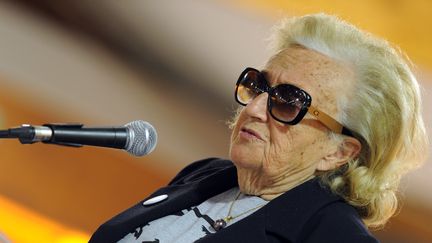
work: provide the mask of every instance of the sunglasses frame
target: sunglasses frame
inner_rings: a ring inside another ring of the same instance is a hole
[[[241,105],[245,106],[248,104],[241,102],[238,98],[238,88],[240,83],[248,72],[255,72],[258,76],[259,79],[263,80],[266,85],[264,90],[260,93],[257,96],[266,91],[269,95],[267,101],[267,108],[270,115],[276,120],[282,123],[290,125],[295,125],[299,123],[304,117],[308,113],[309,113],[318,119],[322,123],[327,127],[334,132],[342,134],[349,136],[353,136],[353,133],[347,128],[330,116],[316,108],[315,106],[312,106],[312,98],[307,92],[300,88],[294,85],[284,83],[273,87],[269,86],[269,84],[262,73],[262,72],[254,68],[248,67],[241,73],[236,83],[235,96],[235,100]],[[279,87],[288,87],[300,91],[304,95],[305,99],[298,113],[295,118],[291,121],[284,121],[278,118],[274,115],[272,111],[273,107],[273,103],[271,102],[271,98],[275,89]]]

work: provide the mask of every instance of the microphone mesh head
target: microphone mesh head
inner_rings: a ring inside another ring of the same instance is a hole
[[[156,131],[153,126],[149,123],[141,120],[136,120],[138,121],[133,121],[125,125],[128,129],[129,134],[125,148],[126,151],[133,155],[137,156],[141,156],[146,155],[153,151],[156,146],[157,142],[157,135]]]

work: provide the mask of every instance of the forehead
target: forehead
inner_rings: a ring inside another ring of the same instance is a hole
[[[263,72],[271,86],[283,83],[289,83],[299,87],[308,92],[313,98],[314,104],[324,102],[328,104],[336,102],[337,93],[343,93],[350,92],[353,85],[354,75],[353,69],[347,64],[331,58],[313,50],[307,49],[301,46],[293,46],[283,50],[271,58],[268,62]]]

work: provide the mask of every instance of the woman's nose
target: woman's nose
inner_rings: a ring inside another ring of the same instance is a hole
[[[256,97],[249,103],[246,105],[245,110],[247,114],[251,117],[253,117],[262,121],[266,122],[268,118],[267,107],[268,92],[264,92]]]

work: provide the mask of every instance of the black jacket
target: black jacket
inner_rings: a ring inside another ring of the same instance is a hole
[[[330,242],[377,242],[375,238],[368,232],[354,208],[322,186],[316,178],[294,188],[274,199],[251,215],[236,223],[211,235],[207,236],[199,241],[204,243],[217,242]],[[105,243],[116,242],[137,228],[151,221],[177,212],[183,209],[197,205],[209,198],[238,185],[236,170],[231,161],[218,159],[206,159],[191,164],[183,169],[167,186],[160,189],[148,197],[149,198],[164,194],[168,194],[168,199],[159,203],[148,206],[143,206],[143,201],[121,213],[99,227],[90,239],[91,243],[101,242]]]

